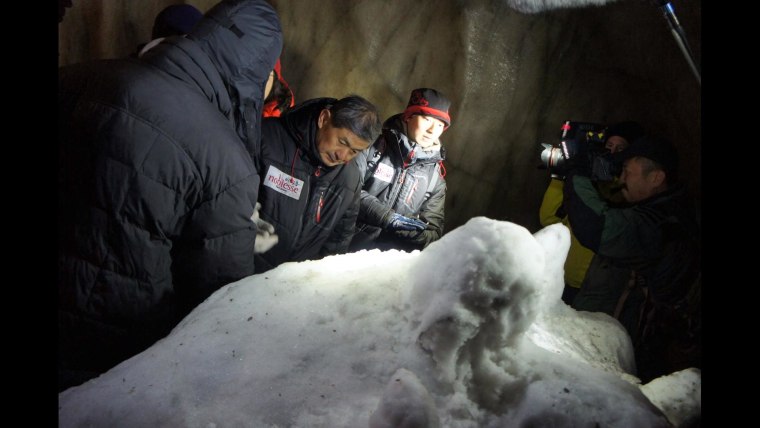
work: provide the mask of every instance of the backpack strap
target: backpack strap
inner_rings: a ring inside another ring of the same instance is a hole
[[[374,174],[378,166],[380,159],[384,152],[386,145],[384,137],[383,139],[379,140],[379,144],[373,145],[371,149],[372,153],[368,158],[367,169],[364,178],[364,183],[366,183]]]

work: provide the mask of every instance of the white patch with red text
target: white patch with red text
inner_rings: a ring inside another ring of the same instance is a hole
[[[303,180],[296,179],[274,167],[270,165],[264,181],[264,185],[271,188],[280,193],[297,200],[299,199],[304,184]]]
[[[390,183],[392,181],[394,173],[394,168],[388,165],[383,163],[379,163],[375,172],[373,176],[378,179],[382,181]]]

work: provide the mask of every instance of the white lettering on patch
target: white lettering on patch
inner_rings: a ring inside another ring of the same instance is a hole
[[[383,163],[379,163],[375,172],[373,176],[378,179],[382,181],[390,183],[392,181],[394,173],[394,168],[388,165]]]
[[[290,197],[296,200],[299,200],[304,181],[296,179],[274,167],[270,165],[264,181],[264,185],[271,188],[280,193]]]

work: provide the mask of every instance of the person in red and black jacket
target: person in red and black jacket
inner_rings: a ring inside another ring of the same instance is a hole
[[[376,107],[364,98],[354,95],[339,100],[332,98],[319,98],[306,101],[278,117],[263,119],[260,151],[256,156],[261,177],[259,196],[261,219],[273,225],[278,238],[277,244],[264,253],[256,254],[256,273],[264,272],[285,262],[311,260],[347,251],[358,213],[361,178],[357,165],[352,160],[361,152],[367,149],[379,134],[381,127],[380,116]]]
[[[444,161],[445,151],[439,138],[452,122],[449,113],[450,101],[438,90],[427,88],[420,88],[412,91],[408,104],[404,112],[393,116],[385,121],[382,134],[369,150],[357,159],[364,181],[356,233],[350,245],[350,251],[378,248],[384,250],[391,249],[409,250],[422,249],[442,236],[444,225],[444,208],[446,189]]]

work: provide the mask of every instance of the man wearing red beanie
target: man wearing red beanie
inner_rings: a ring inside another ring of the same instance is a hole
[[[381,136],[376,140],[371,149],[357,157],[364,180],[361,196],[361,203],[356,232],[350,247],[351,251],[375,248],[408,250],[421,249],[443,236],[444,206],[446,189],[444,161],[446,154],[439,138],[451,123],[449,109],[451,102],[438,90],[427,88],[420,88],[412,91],[406,110],[385,120]]]

